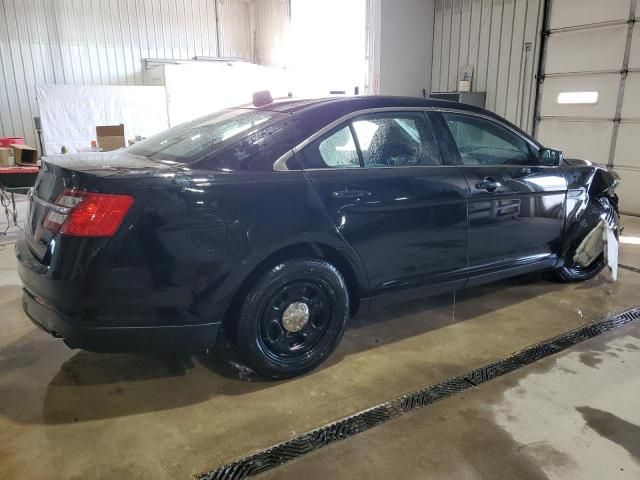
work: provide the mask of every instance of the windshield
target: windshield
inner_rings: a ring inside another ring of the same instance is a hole
[[[229,109],[212,114],[175,127],[153,136],[133,146],[129,150],[132,154],[160,161],[183,164],[200,159],[207,153],[220,147],[228,141],[240,136],[244,133],[250,133],[267,122],[279,113],[267,111],[242,109]]]

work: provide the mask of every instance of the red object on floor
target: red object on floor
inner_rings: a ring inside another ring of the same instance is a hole
[[[25,143],[23,138],[17,137],[0,137],[0,147],[4,147],[8,148],[9,147],[13,144],[17,144],[24,145]]]
[[[39,167],[27,167],[12,166],[8,167],[0,167],[0,175],[5,174],[20,174],[39,173]]]

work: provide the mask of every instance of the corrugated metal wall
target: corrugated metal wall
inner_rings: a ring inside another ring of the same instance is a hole
[[[253,51],[250,15],[251,4],[245,0],[218,0],[220,42],[216,38],[214,0],[0,0],[0,136],[24,136],[30,145],[36,145],[33,120],[37,112],[34,84],[143,85],[143,58],[187,59],[197,56],[224,56],[251,59]],[[285,0],[258,0],[257,5],[266,4],[284,4]],[[261,48],[261,56],[270,62],[269,46],[266,52]],[[259,11],[255,23],[266,25]],[[274,32],[264,30],[263,37],[272,36]],[[277,14],[279,11],[264,10],[264,14]]]
[[[264,65],[277,66],[285,66],[286,62],[286,38],[288,25],[290,18],[291,0],[262,0],[251,5],[255,8],[255,53],[254,62]]]
[[[542,0],[436,0],[435,11],[433,58],[432,63],[432,91],[456,91],[459,73],[466,64],[474,67],[472,90],[487,92],[486,108],[499,114],[528,131],[532,131],[535,89],[535,75],[537,68],[540,32],[542,21]]]

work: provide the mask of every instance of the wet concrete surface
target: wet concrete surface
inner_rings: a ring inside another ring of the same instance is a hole
[[[551,281],[544,275],[531,275],[428,299],[353,319],[338,349],[322,367],[300,378],[281,382],[265,381],[243,367],[230,351],[222,346],[208,355],[163,355],[99,354],[73,350],[32,326],[20,308],[20,290],[11,246],[0,247],[0,469],[3,478],[18,478],[185,478],[387,400],[469,370],[523,348],[608,315],[640,304],[640,274],[621,269],[619,281],[613,284],[606,273],[584,284],[562,285]],[[526,472],[529,479],[549,473],[536,456],[522,456],[521,442],[492,414],[469,414],[452,425],[431,416],[424,427],[435,440],[431,449],[410,442],[414,428],[404,418],[389,423],[405,425],[390,437],[377,428],[361,435],[384,444],[401,446],[424,454],[409,461],[433,469],[433,479],[446,472],[448,458],[462,462],[466,457],[478,459],[468,478],[526,478],[517,471]],[[331,462],[342,459],[356,474],[350,478],[365,478],[369,467],[379,463],[374,450],[365,450],[354,457],[334,451]],[[584,351],[579,377],[604,368],[592,352]],[[449,454],[437,450],[438,437],[448,432],[456,438],[459,449]],[[640,265],[640,245],[622,244],[622,256]],[[272,471],[272,478],[299,478],[293,469],[298,463]],[[639,422],[597,404],[584,402],[574,406],[600,409],[633,424]],[[468,394],[438,404],[446,420],[448,405],[463,402]],[[605,396],[611,389],[603,391],[599,376],[589,388]],[[517,467],[504,461],[505,452],[522,458]],[[573,410],[582,423],[584,413],[597,426],[600,416]],[[564,457],[555,450],[545,454],[562,464]],[[640,349],[640,343],[629,337],[625,343]],[[479,430],[487,432],[486,439],[473,436]],[[337,445],[345,450],[352,440]],[[634,230],[627,228],[626,235],[633,236]],[[640,396],[637,388],[628,395]],[[497,393],[490,402],[500,402]],[[619,433],[624,442],[629,433]],[[544,453],[545,445],[534,447]]]
[[[637,407],[640,390],[640,324],[635,323],[592,339],[558,355],[550,357],[474,389],[417,411],[351,438],[316,451],[257,477],[264,480],[286,478],[325,479],[329,470],[332,479],[369,478],[444,479],[640,479],[640,412]],[[601,356],[602,362],[595,368],[582,360],[593,355]]]

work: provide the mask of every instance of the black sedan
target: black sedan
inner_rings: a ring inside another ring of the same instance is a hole
[[[25,237],[15,245],[20,275],[24,285],[23,308],[36,324],[73,347],[96,351],[201,351],[213,346],[223,326],[245,362],[261,374],[279,379],[297,375],[318,365],[334,350],[351,315],[386,305],[534,271],[551,270],[560,281],[581,281],[595,276],[606,264],[603,245],[584,240],[600,226],[618,231],[616,176],[591,162],[564,159],[559,151],[548,149],[515,126],[488,111],[456,103],[409,98],[375,96],[305,100],[285,100],[224,110],[166,131],[113,155],[68,155],[46,159],[30,198]]]

